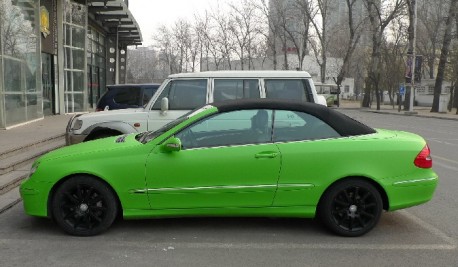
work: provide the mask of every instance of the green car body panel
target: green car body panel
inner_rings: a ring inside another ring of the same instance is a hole
[[[124,135],[121,142],[116,141],[121,137],[112,137],[79,144],[59,149],[40,158],[35,162],[36,170],[20,187],[26,214],[44,217],[50,216],[49,201],[56,187],[64,180],[75,175],[85,174],[96,177],[109,185],[119,200],[124,218],[140,218],[186,216],[260,216],[301,217],[310,218],[316,216],[316,208],[324,192],[333,184],[342,179],[356,177],[369,181],[378,189],[384,200],[384,208],[391,211],[416,205],[429,201],[432,197],[439,179],[431,168],[418,168],[412,162],[427,143],[420,136],[405,132],[378,129],[373,134],[316,140],[191,149],[172,152],[164,151],[164,143],[171,138],[176,131],[218,111],[217,107],[210,107],[194,114],[164,133],[144,144],[136,140],[136,134]]]

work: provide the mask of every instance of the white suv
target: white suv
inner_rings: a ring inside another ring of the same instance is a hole
[[[325,99],[317,94],[311,77],[307,72],[301,71],[213,71],[211,72],[187,73],[170,75],[162,84],[156,93],[144,108],[107,111],[85,114],[78,114],[73,116],[67,125],[66,136],[67,145],[95,139],[129,133],[155,130],[167,123],[196,108],[209,103],[233,99],[250,98],[272,98],[289,99],[326,105]]]

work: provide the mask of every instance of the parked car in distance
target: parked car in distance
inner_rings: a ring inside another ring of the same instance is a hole
[[[365,234],[377,225],[383,210],[392,211],[425,203],[432,198],[439,179],[433,170],[430,151],[424,139],[416,134],[406,132],[371,128],[334,110],[318,104],[266,99],[246,99],[209,104],[181,117],[154,131],[121,135],[65,147],[46,154],[34,162],[29,176],[20,186],[25,212],[30,215],[51,218],[67,233],[80,236],[96,235],[108,229],[119,214],[126,219],[191,216],[250,216],[319,218],[328,229],[339,235],[353,237]]]
[[[107,91],[102,95],[97,104],[96,111],[113,110],[119,109],[136,108],[142,107],[147,104],[157,90],[159,88],[160,84],[151,83],[153,84],[129,84],[107,85]]]
[[[239,99],[256,99],[260,98],[285,99],[316,103],[326,105],[325,98],[317,95],[312,78],[309,73],[302,71],[210,71],[206,72],[172,74],[163,83],[147,105],[143,108],[135,109],[128,109],[113,111],[74,115],[69,121],[66,131],[66,141],[67,145],[88,141],[104,137],[136,132],[150,131],[158,129],[167,123],[198,107],[208,103]]]

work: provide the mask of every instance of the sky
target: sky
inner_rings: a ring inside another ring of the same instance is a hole
[[[135,18],[141,29],[143,40],[143,46],[148,46],[152,44],[152,37],[155,30],[161,25],[173,25],[174,22],[181,18],[191,21],[193,20],[194,14],[217,7],[218,3],[222,5],[230,0],[129,0],[129,9]]]

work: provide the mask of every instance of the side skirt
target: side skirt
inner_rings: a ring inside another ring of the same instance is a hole
[[[290,206],[288,207],[272,207],[250,208],[238,208],[234,207],[222,208],[210,208],[188,209],[172,209],[150,210],[143,210],[131,209],[122,211],[124,219],[133,219],[179,217],[286,217],[307,218],[311,218],[315,217],[316,207],[314,206]]]

